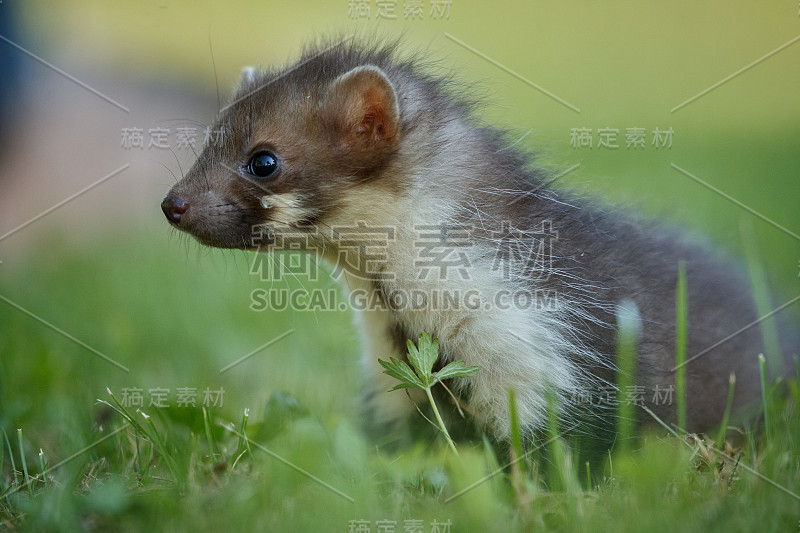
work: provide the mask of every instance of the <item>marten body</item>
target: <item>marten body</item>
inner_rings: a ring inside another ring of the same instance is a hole
[[[396,383],[383,374],[376,359],[405,358],[406,339],[417,339],[423,330],[439,340],[441,363],[460,359],[482,368],[475,376],[450,384],[471,417],[501,441],[509,436],[508,389],[515,389],[522,428],[532,432],[545,422],[550,391],[560,400],[563,415],[600,404],[615,381],[615,312],[622,299],[634,301],[642,318],[636,376],[641,401],[664,419],[674,419],[675,401],[671,395],[675,382],[675,293],[679,261],[685,263],[688,283],[689,357],[698,354],[757,319],[746,276],[730,262],[670,231],[606,210],[549,188],[546,173],[532,168],[526,155],[510,147],[503,132],[478,124],[467,101],[456,96],[452,82],[423,73],[415,60],[399,60],[394,45],[362,44],[358,40],[309,48],[298,63],[282,71],[248,73],[214,129],[224,130],[223,142],[206,146],[191,171],[173,187],[162,206],[170,222],[208,245],[227,248],[280,247],[283,233],[306,236],[304,247],[342,268],[346,288],[374,294],[382,306],[358,311],[374,416],[381,422],[400,422],[415,414],[414,404],[401,392],[386,393]],[[688,430],[705,430],[721,422],[731,372],[737,376],[735,406],[743,405],[759,395],[757,356],[762,350],[757,326],[735,336],[687,364]],[[414,292],[431,297],[424,308],[409,308],[393,298]],[[254,228],[266,228],[265,240],[253,242]],[[497,295],[533,295],[531,300],[509,296],[501,306]]]

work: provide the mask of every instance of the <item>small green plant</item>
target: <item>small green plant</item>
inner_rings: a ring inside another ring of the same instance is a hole
[[[438,382],[449,378],[468,377],[476,373],[481,368],[477,366],[467,366],[465,361],[455,361],[450,363],[437,372],[433,372],[433,366],[438,358],[438,340],[432,340],[430,335],[424,332],[420,336],[418,344],[414,344],[411,340],[407,340],[409,366],[406,362],[393,358],[389,362],[379,359],[377,360],[385,369],[384,373],[400,381],[392,390],[418,388],[425,391],[439,426],[453,452],[458,455],[456,448],[441,417],[431,392],[431,388]]]

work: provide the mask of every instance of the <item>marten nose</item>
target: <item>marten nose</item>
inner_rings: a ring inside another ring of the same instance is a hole
[[[183,214],[189,209],[190,204],[180,197],[171,195],[167,195],[161,203],[161,207],[165,215],[170,222],[179,223]]]

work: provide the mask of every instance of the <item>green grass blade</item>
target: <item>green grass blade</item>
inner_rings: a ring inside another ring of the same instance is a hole
[[[249,414],[249,409],[245,408],[244,410],[239,432],[239,438],[237,448],[236,457],[239,457],[246,449],[252,456],[252,452],[250,448],[249,441],[246,434]]]
[[[754,230],[751,221],[743,218],[740,223],[741,234],[744,246],[749,276],[757,313],[759,317],[767,315],[774,309],[771,297],[766,274],[762,262]],[[761,333],[765,357],[768,363],[769,378],[774,379],[784,374],[784,367],[776,321],[773,315],[759,322],[759,329]]]
[[[25,483],[27,487],[29,494],[32,495],[33,491],[30,481],[26,460],[24,452],[24,446],[22,433],[22,429],[18,428],[17,430],[19,450],[24,477]]]
[[[522,457],[524,455],[522,445],[522,441],[516,401],[516,396],[514,388],[509,389],[509,408],[511,428],[511,437],[512,451],[515,455],[512,460]]]
[[[6,445],[9,452],[10,461],[12,469],[13,481],[13,486],[15,487],[19,485],[18,474],[14,458],[13,452],[6,432],[4,428],[3,433]]]
[[[686,383],[686,367],[688,336],[688,316],[687,285],[685,263],[679,261],[676,294],[676,373],[675,377],[677,412],[678,416],[678,427],[685,430],[687,426]]]
[[[103,400],[99,400],[97,401],[111,408],[119,414],[135,428],[143,434],[147,439],[152,440],[152,438],[146,430],[144,429],[118,400],[109,388],[106,388],[107,392],[113,401],[113,404]]]
[[[203,416],[204,430],[207,442],[209,458],[213,463],[215,459],[216,450],[215,443],[211,430],[209,416],[208,412],[205,406],[203,406],[202,409]]]
[[[138,429],[138,424],[134,428],[134,436],[136,459],[136,469],[139,483],[142,483],[144,475],[142,471],[141,454],[140,441]]]
[[[577,474],[573,469],[572,454],[566,443],[564,436],[561,432],[559,421],[559,409],[557,396],[551,391],[548,395],[548,419],[547,428],[548,438],[549,472],[548,477],[551,491],[563,491],[569,494],[574,495],[580,492],[580,484]],[[576,503],[572,496],[569,502],[572,507]]]
[[[549,391],[548,396],[547,423],[548,455],[549,455],[548,468],[548,487],[550,491],[556,491],[564,489],[564,481],[560,478],[564,475],[561,469],[563,465],[563,445],[560,439],[559,432],[559,425],[556,400],[555,395]]]
[[[766,377],[767,373],[766,366],[766,360],[763,354],[759,354],[758,359],[760,379],[761,383],[762,401],[762,406],[765,428],[765,436],[768,443],[771,439],[770,417],[768,408],[767,393],[767,382]]]
[[[44,454],[43,449],[40,448],[39,456],[42,480],[45,486],[47,486],[47,482],[46,467],[47,466],[46,459]]]
[[[586,482],[586,488],[587,492],[592,490],[591,472],[590,462],[586,460],[585,464]]]
[[[5,449],[0,441],[0,493],[4,492],[6,488],[3,484],[4,477],[3,472],[4,465],[5,459]]]
[[[115,396],[111,390],[107,387],[107,391],[113,403],[98,399],[98,402],[103,404],[109,407],[122,416],[134,429],[134,440],[136,448],[136,463],[138,474],[139,483],[143,483],[149,471],[153,461],[153,450],[156,445],[153,436],[135,419]],[[148,460],[143,464],[140,443],[143,437],[145,441],[150,443],[150,451]]]
[[[718,450],[723,449],[726,435],[728,422],[733,402],[736,379],[734,373],[730,373],[729,388],[726,404],[726,407],[721,424],[718,436],[716,440],[716,446]]]
[[[170,454],[165,441],[155,426],[150,416],[140,410],[137,410],[144,418],[150,430],[151,441],[159,455],[166,463],[169,470],[173,476],[177,485],[182,485],[183,479],[172,454]]]
[[[635,387],[636,360],[637,344],[641,327],[638,309],[633,301],[627,300],[620,303],[617,312],[617,393],[617,427],[620,449],[624,451],[630,448],[635,429],[635,404],[636,400]]]

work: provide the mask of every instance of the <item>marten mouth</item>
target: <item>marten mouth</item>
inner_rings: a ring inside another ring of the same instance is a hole
[[[171,190],[161,203],[162,211],[171,226],[191,235],[201,244],[217,248],[255,250],[264,245],[273,242],[274,238],[264,231],[256,231],[263,221],[253,216],[253,209],[245,209],[230,202],[207,205],[208,198],[185,198]]]
[[[191,235],[200,243],[206,246],[223,249],[257,250],[260,246],[254,246],[250,243],[249,243],[247,238],[240,235],[230,235],[228,236],[212,234],[207,234],[188,232]]]
[[[275,243],[275,235],[271,232],[263,231],[258,224],[248,224],[244,222],[240,224],[233,224],[231,220],[219,221],[218,227],[212,228],[204,221],[194,221],[184,218],[178,222],[168,219],[170,226],[190,235],[202,245],[224,249],[238,249],[256,251]]]
[[[229,220],[216,220],[214,225],[205,220],[183,220],[177,223],[170,221],[171,226],[190,235],[201,244],[215,248],[228,249],[256,250],[265,245],[271,244],[275,240],[270,236],[256,231],[257,226],[241,221]]]

